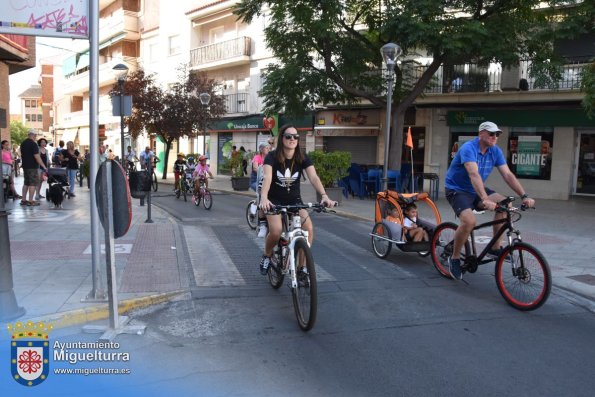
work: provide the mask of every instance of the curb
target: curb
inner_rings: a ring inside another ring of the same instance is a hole
[[[100,305],[87,308],[79,309],[51,314],[29,319],[29,321],[36,323],[41,321],[52,324],[54,329],[63,328],[79,324],[105,319],[109,318],[109,305],[106,303]],[[119,314],[121,315],[135,309],[145,308],[154,305],[170,301],[178,296],[188,292],[185,289],[176,291],[129,299],[119,302],[118,309]]]

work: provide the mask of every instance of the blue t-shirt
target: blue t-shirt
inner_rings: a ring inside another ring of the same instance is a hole
[[[483,155],[480,150],[479,138],[476,138],[463,144],[457,152],[447,172],[446,176],[445,185],[447,189],[476,193],[464,164],[468,162],[475,162],[478,166],[478,171],[484,183],[494,167],[498,167],[507,164],[502,152],[498,146],[489,147]]]

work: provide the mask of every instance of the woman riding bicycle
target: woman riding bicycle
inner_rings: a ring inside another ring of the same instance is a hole
[[[285,125],[280,128],[276,149],[268,154],[264,161],[264,176],[259,207],[265,212],[276,205],[293,205],[302,203],[300,189],[300,180],[304,171],[313,186],[322,197],[321,204],[331,207],[337,203],[329,199],[312,163],[307,155],[302,154],[299,146],[297,129],[292,125]],[[280,238],[282,227],[281,215],[267,215],[269,231],[265,243],[265,249],[260,264],[260,273],[266,276],[268,267],[272,258],[273,248]],[[302,228],[308,232],[308,242],[312,245],[313,237],[313,226],[306,210],[302,209],[299,214],[302,219]]]

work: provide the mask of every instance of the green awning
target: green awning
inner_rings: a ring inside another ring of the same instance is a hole
[[[468,111],[449,111],[447,117],[449,127],[472,126],[476,127],[484,121],[491,121],[495,123],[499,126],[518,127],[541,127],[543,126],[556,127],[566,126],[571,127],[580,127],[595,126],[595,118],[589,119],[586,115],[585,111],[581,109],[553,109],[549,110],[490,110]]]

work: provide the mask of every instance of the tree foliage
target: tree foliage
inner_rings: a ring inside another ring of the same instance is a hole
[[[11,144],[19,146],[27,137],[28,132],[28,128],[22,122],[15,120],[10,120],[10,138]]]
[[[174,141],[184,137],[195,137],[211,122],[220,118],[226,111],[223,96],[216,94],[218,87],[216,81],[207,77],[205,73],[192,73],[185,65],[178,67],[178,80],[166,90],[162,89],[155,80],[154,75],[147,75],[142,68],[127,76],[124,86],[124,93],[132,96],[133,104],[132,115],[124,119],[134,140],[143,132],[153,136],[159,136],[166,146],[164,163],[167,164],[169,152]],[[202,91],[211,94],[211,99],[208,107],[203,106],[198,96]],[[113,96],[119,94],[119,87],[117,83],[109,94]],[[167,174],[167,167],[164,167],[163,180]]]
[[[396,77],[392,108],[395,122],[402,121],[404,112],[422,92],[442,64],[452,65],[472,62],[487,66],[491,62],[501,62],[503,66],[516,65],[524,58],[532,58],[535,65],[547,63],[553,67],[535,69],[541,74],[556,73],[557,57],[552,44],[555,40],[569,38],[593,28],[593,2],[524,0],[327,0],[283,0],[279,1],[243,0],[236,6],[235,13],[247,24],[260,15],[266,19],[265,42],[279,61],[263,71],[265,82],[261,91],[267,114],[284,110],[288,114],[300,114],[318,104],[353,104],[365,100],[380,107],[386,107],[383,75],[379,71],[383,65],[379,50],[385,43],[394,42],[400,45],[404,53],[395,69]],[[392,141],[399,148],[402,141],[402,124],[393,124]],[[399,168],[401,149],[392,151],[391,166]],[[428,63],[420,63],[418,59],[425,59]]]
[[[595,115],[595,59],[589,66],[583,69],[582,77],[581,82],[581,89],[585,94],[583,99],[582,104],[589,118],[593,118]]]

